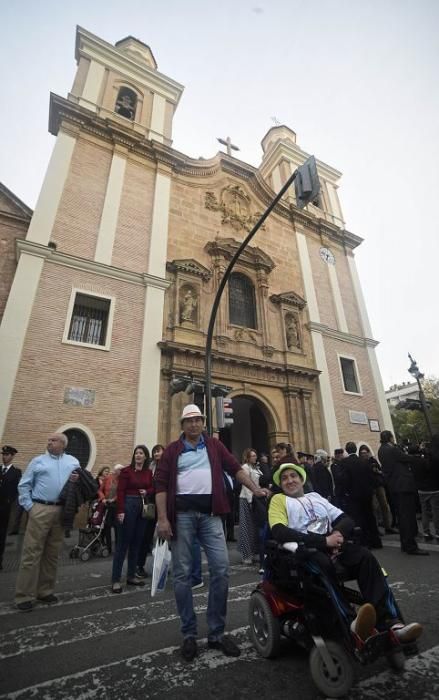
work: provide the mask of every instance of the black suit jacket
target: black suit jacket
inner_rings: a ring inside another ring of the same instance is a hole
[[[22,475],[20,470],[12,465],[10,465],[6,474],[3,477],[0,470],[0,506],[2,507],[11,505],[16,500],[18,493],[17,487]]]
[[[355,454],[351,454],[347,458],[343,459],[341,463],[344,469],[345,483],[346,492],[349,498],[357,501],[368,500],[372,498],[374,486],[374,477],[373,470],[369,462],[362,460]]]
[[[398,446],[391,443],[386,443],[381,445],[378,452],[378,457],[382,467],[384,476],[390,491],[395,493],[410,492],[416,492],[416,485],[413,472],[412,467],[421,463],[421,458],[405,454]]]

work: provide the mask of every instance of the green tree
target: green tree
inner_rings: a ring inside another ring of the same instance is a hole
[[[421,410],[411,410],[392,408],[391,413],[394,428],[395,436],[398,442],[408,440],[413,443],[417,443],[421,441],[427,441],[430,439],[424,415]],[[427,400],[430,404],[429,413],[433,429],[433,433],[439,433],[439,379],[435,377],[431,376],[422,381],[423,390]]]

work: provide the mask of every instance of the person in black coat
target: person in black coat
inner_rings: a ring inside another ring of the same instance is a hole
[[[13,466],[12,462],[17,452],[15,448],[9,445],[2,446],[2,466],[0,474],[0,570],[3,568],[2,563],[5,547],[11,508],[12,504],[16,501],[18,494],[17,488],[21,477],[21,471]]]
[[[361,459],[356,455],[357,449],[355,442],[347,442],[345,448],[348,455],[342,462],[344,469],[345,485],[347,500],[346,511],[361,529],[362,533],[362,539],[361,543],[370,548],[383,548],[373,510],[373,496],[375,480],[372,468],[369,462]]]
[[[381,434],[380,439],[381,445],[378,452],[378,456],[392,498],[396,506],[398,517],[400,535],[401,551],[413,555],[428,555],[429,553],[419,548],[416,540],[417,530],[416,508],[417,504],[417,492],[413,469],[420,465],[422,458],[405,454],[395,443],[394,437],[391,431],[384,430]]]
[[[311,478],[315,493],[316,492],[329,501],[332,502],[334,497],[334,483],[332,475],[329,468],[329,455],[324,449],[317,449],[314,458],[314,464],[311,470]]]

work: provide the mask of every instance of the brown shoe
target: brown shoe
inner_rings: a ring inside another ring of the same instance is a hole
[[[364,603],[358,610],[356,618],[351,622],[351,631],[364,641],[370,637],[376,625],[376,612],[374,606],[369,603]]]
[[[409,624],[397,623],[391,626],[392,631],[397,638],[400,643],[410,643],[416,641],[421,635],[423,631],[423,627],[418,623],[414,622]]]

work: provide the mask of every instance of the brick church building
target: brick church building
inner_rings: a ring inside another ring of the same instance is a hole
[[[258,169],[222,151],[210,159],[188,157],[172,148],[172,123],[184,87],[160,72],[151,49],[130,36],[112,45],[78,27],[76,38],[77,73],[67,98],[51,94],[49,128],[56,140],[34,213],[3,185],[0,189],[1,284],[0,289],[0,434],[4,442],[19,447],[22,464],[43,449],[48,432],[65,430],[84,467],[91,469],[129,460],[134,443],[166,443],[177,436],[182,406],[192,398],[184,393],[171,395],[170,380],[183,375],[203,380],[207,326],[215,292],[235,250],[291,173],[309,157],[297,144],[295,132],[285,126],[275,126],[262,138],[262,158]],[[213,342],[213,382],[231,387],[235,423],[221,435],[238,457],[246,446],[265,451],[277,441],[288,441],[308,453],[321,446],[331,451],[351,439],[377,447],[379,429],[392,428],[353,252],[362,240],[346,229],[338,195],[340,172],[317,159],[321,188],[319,198],[302,211],[296,207],[292,188],[274,210],[236,265],[220,305]]]

